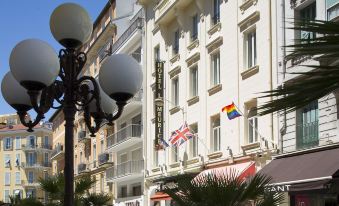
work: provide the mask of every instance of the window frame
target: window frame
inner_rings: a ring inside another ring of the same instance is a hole
[[[197,39],[198,39],[198,34],[199,18],[197,13],[193,15],[192,18],[192,29],[191,40],[192,42]]]
[[[222,0],[214,0],[213,3],[213,12],[212,21],[213,25],[215,25],[219,23],[220,21],[220,8]]]
[[[16,185],[20,185],[21,183],[21,173],[22,172],[19,171],[15,172],[15,183]]]
[[[17,150],[21,149],[21,136],[16,136],[15,139],[15,149]]]
[[[179,104],[179,77],[178,75],[172,78],[171,79],[171,101],[173,105],[174,106],[178,106]]]
[[[189,93],[191,98],[198,96],[199,96],[199,74],[198,67],[199,66],[196,65],[192,66],[189,70],[190,76],[189,74],[190,82],[190,91]],[[195,81],[194,79],[195,77]],[[196,72],[193,72],[194,71]]]
[[[214,153],[215,152],[221,151],[221,128],[220,119],[220,115],[216,115],[212,117],[211,118],[211,143],[212,141],[211,148]],[[218,135],[215,135],[216,134]]]
[[[258,52],[257,45],[257,40],[256,27],[254,26],[246,31],[244,34],[244,52],[245,60],[244,62],[245,66],[245,70],[250,69],[254,67],[258,64],[258,60],[257,57],[258,57],[257,50]]]
[[[180,40],[180,32],[178,28],[174,33],[173,49],[173,55],[177,55],[179,52],[180,46],[180,42],[179,44]]]
[[[210,54],[211,69],[210,73],[211,75],[211,79],[210,77],[211,84],[210,84],[212,87],[220,84],[221,83],[220,66],[220,50],[218,50]],[[217,63],[214,62],[217,61]]]

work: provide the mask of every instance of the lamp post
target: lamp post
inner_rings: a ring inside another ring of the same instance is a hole
[[[19,42],[12,51],[10,57],[10,71],[4,77],[1,84],[1,90],[4,98],[17,112],[23,125],[27,127],[29,132],[44,118],[44,114],[52,108],[63,110],[65,121],[65,166],[64,170],[65,180],[65,189],[64,206],[74,206],[74,136],[73,131],[76,111],[83,110],[84,120],[92,137],[105,124],[112,125],[114,120],[120,117],[127,101],[135,95],[142,86],[142,71],[136,60],[129,56],[124,54],[111,55],[104,60],[100,69],[98,81],[93,77],[79,75],[86,61],[86,54],[78,51],[79,47],[88,41],[92,32],[92,24],[88,14],[81,6],[71,3],[66,3],[57,7],[53,12],[50,19],[50,28],[54,38],[66,49],[61,49],[58,56],[47,43],[36,39],[29,39]],[[37,113],[36,118],[32,121],[25,118],[31,108]],[[92,126],[92,119],[95,124]]]

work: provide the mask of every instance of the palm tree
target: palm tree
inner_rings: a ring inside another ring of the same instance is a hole
[[[271,179],[261,174],[257,174],[251,178],[245,181],[241,180],[235,173],[227,174],[204,174],[196,176],[195,178],[190,175],[181,175],[176,178],[177,181],[175,187],[166,186],[164,190],[175,202],[176,205],[183,206],[243,206],[247,205],[258,206],[275,206],[282,203],[283,199],[282,194],[274,193],[269,192],[266,188]]]
[[[271,91],[265,92],[264,98],[271,98],[273,99],[258,107],[258,114],[263,115],[283,110],[287,112],[293,111],[306,105],[313,101],[325,96],[339,88],[339,65],[338,61],[339,53],[339,23],[330,21],[315,20],[311,21],[296,20],[293,27],[291,29],[313,33],[313,37],[306,40],[299,40],[296,44],[285,47],[290,50],[291,54],[287,56],[287,60],[308,56],[319,64],[317,65],[304,65],[312,69],[308,72],[290,73],[291,74],[299,74],[304,75],[297,82],[293,82],[293,84],[286,84]]]
[[[90,193],[89,190],[93,185],[96,181],[89,176],[84,176],[75,182],[75,189],[74,196],[75,194],[74,206],[100,206],[107,205],[110,200],[110,196],[106,194],[100,193],[102,194]],[[41,179],[39,180],[41,188],[46,192],[48,192],[48,196],[50,200],[49,206],[54,206],[63,205],[64,195],[64,174],[58,174],[58,175],[50,177],[46,179]]]
[[[9,197],[10,201],[10,205],[13,206],[43,206],[43,204],[41,202],[34,198],[27,198],[21,199],[20,197],[16,196],[11,196]]]

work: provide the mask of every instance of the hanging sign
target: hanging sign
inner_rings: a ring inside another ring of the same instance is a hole
[[[156,62],[155,65],[156,70],[155,73],[155,80],[156,78],[155,87],[155,102],[162,102],[162,105],[161,103],[159,104],[155,103],[155,144],[156,149],[160,149],[161,142],[159,141],[164,138],[163,135],[163,117],[164,113],[163,111],[164,91],[164,79],[163,81],[164,76],[163,71],[164,73],[164,62]]]

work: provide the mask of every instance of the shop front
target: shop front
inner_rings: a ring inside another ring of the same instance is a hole
[[[331,147],[333,148],[320,148],[316,150],[312,150],[292,153],[274,157],[272,161],[262,169],[259,173],[267,175],[272,178],[271,184],[266,188],[273,192],[284,193],[286,198],[284,205],[289,206],[337,206],[339,203],[338,197],[339,181],[339,148]]]

